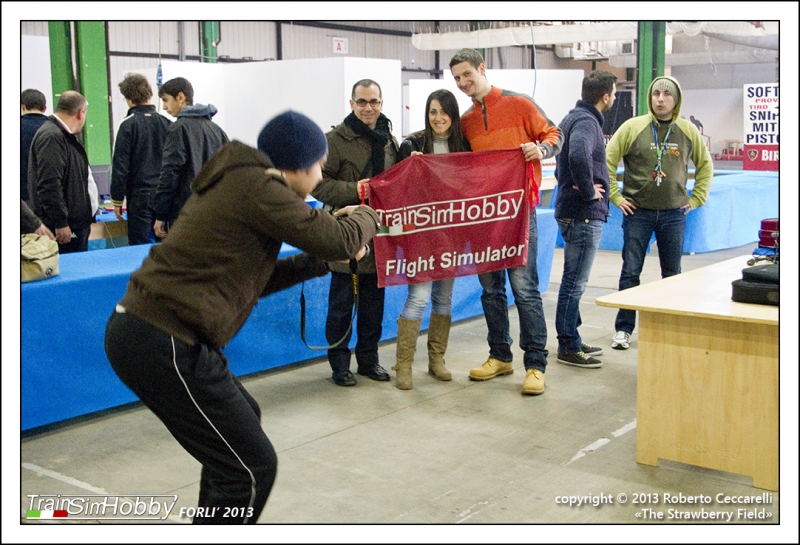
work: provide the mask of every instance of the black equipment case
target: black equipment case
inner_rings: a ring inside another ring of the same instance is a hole
[[[732,300],[736,302],[779,306],[779,265],[774,263],[756,265],[742,270],[743,278],[732,281]]]

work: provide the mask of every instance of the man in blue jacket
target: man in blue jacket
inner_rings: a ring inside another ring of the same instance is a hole
[[[578,332],[581,321],[579,306],[581,297],[585,289],[602,232],[602,227],[609,213],[609,172],[606,166],[605,142],[603,132],[603,114],[611,109],[615,99],[617,77],[610,72],[599,70],[591,73],[583,79],[581,98],[559,125],[564,138],[564,144],[557,158],[555,175],[559,183],[554,214],[564,241],[564,269],[557,303],[556,324],[558,343],[558,362],[582,368],[600,368],[603,362],[593,356],[602,355],[603,349],[584,344]]]
[[[159,96],[169,114],[177,119],[168,129],[165,141],[159,182],[151,201],[155,216],[154,231],[156,236],[162,238],[166,236],[170,226],[177,218],[180,210],[191,194],[190,183],[199,172],[202,166],[220,147],[229,142],[227,134],[210,119],[219,111],[214,105],[193,104],[193,88],[190,82],[184,78],[178,77],[165,82],[159,89]]]
[[[47,120],[45,113],[46,109],[46,97],[42,92],[35,89],[26,89],[21,94],[21,170],[21,199],[26,202],[30,201],[28,185],[28,163],[31,144],[34,136],[37,131]]]

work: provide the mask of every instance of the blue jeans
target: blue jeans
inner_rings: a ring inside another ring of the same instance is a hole
[[[411,320],[421,319],[427,307],[429,301],[432,301],[432,314],[437,314],[450,316],[452,312],[452,294],[455,278],[436,280],[436,281],[414,284],[408,286],[408,294],[400,316],[404,319]]]
[[[510,347],[513,341],[509,333],[508,303],[505,288],[507,271],[518,312],[520,324],[520,346],[524,351],[524,365],[526,369],[535,369],[544,372],[546,368],[548,351],[546,350],[547,332],[541,296],[538,289],[537,248],[538,239],[535,209],[530,212],[530,221],[527,266],[491,272],[478,275],[483,289],[481,300],[488,329],[487,339],[490,347],[490,357],[505,362],[511,362],[514,358]]]
[[[558,298],[556,314],[556,326],[558,342],[558,353],[563,354],[580,352],[582,340],[577,330],[582,323],[579,308],[581,297],[585,290],[602,233],[603,220],[595,220],[557,219],[564,242],[564,268]]]
[[[662,279],[681,273],[681,260],[686,222],[686,217],[682,209],[660,210],[637,208],[632,215],[623,215],[623,230],[624,238],[622,254],[623,264],[619,284],[619,291],[640,285],[640,275],[651,236],[655,233],[657,243]],[[631,334],[635,328],[636,310],[620,309],[615,320],[615,330]]]

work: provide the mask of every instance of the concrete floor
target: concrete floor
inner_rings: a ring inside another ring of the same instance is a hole
[[[549,350],[546,394],[534,397],[520,395],[524,371],[521,352],[515,342],[515,374],[484,382],[469,381],[467,372],[487,359],[486,326],[482,316],[453,325],[446,359],[454,377],[451,382],[439,382],[426,374],[425,335],[419,336],[413,391],[399,391],[393,381],[380,383],[360,377],[356,387],[344,388],[333,385],[325,358],[243,380],[261,406],[263,426],[279,454],[278,478],[259,523],[312,526],[280,527],[257,534],[262,542],[306,536],[311,541],[370,539],[376,541],[417,539],[432,543],[443,530],[446,541],[464,530],[461,541],[547,541],[586,538],[586,524],[616,525],[592,529],[591,540],[625,540],[628,533],[649,523],[673,524],[644,538],[653,542],[687,530],[668,518],[670,508],[698,513],[699,505],[663,505],[663,495],[759,496],[766,491],[753,488],[751,478],[665,461],[658,468],[635,463],[637,334],[626,352],[609,348],[616,310],[595,305],[596,297],[615,291],[621,266],[620,252],[599,251],[582,304],[583,341],[605,348],[601,369],[578,369],[557,363],[554,317],[563,261],[563,250],[556,249],[550,287],[543,295]],[[178,494],[178,501],[167,523],[189,522],[178,517],[179,508],[196,506],[200,466],[177,443],[149,410],[139,407],[21,439],[21,518],[25,521],[29,494]],[[778,525],[780,493],[773,493],[763,510],[766,519],[737,519],[737,506],[713,503],[704,510],[733,512],[733,523]],[[755,245],[683,257],[684,271],[753,252]],[[702,520],[711,527],[691,529],[690,539],[703,540],[698,532],[711,531],[709,540],[739,540],[755,528],[742,525],[722,526]],[[571,506],[558,503],[560,496],[601,496],[614,504]],[[647,257],[642,283],[660,278],[657,258]],[[388,369],[394,364],[395,344],[391,341],[380,348],[381,363]],[[756,528],[760,541],[778,541],[769,532],[786,531],[785,525]],[[633,499],[640,494],[658,495],[659,504],[633,505]],[[666,518],[646,520],[637,514],[648,506]],[[556,524],[555,528],[491,527],[495,525]],[[510,308],[512,337],[519,339],[515,307]],[[424,534],[415,534],[418,524],[448,526],[425,526]],[[472,525],[470,531],[449,525]]]

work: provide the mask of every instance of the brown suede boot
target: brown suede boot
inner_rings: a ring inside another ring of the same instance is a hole
[[[451,321],[451,316],[431,313],[427,342],[429,362],[429,374],[442,381],[449,381],[453,379],[451,373],[445,366],[444,356],[448,343]]]
[[[398,331],[397,342],[396,365],[391,369],[397,371],[396,388],[403,390],[409,390],[413,388],[412,375],[412,366],[416,349],[417,339],[419,335],[421,320],[409,320],[398,317]]]

